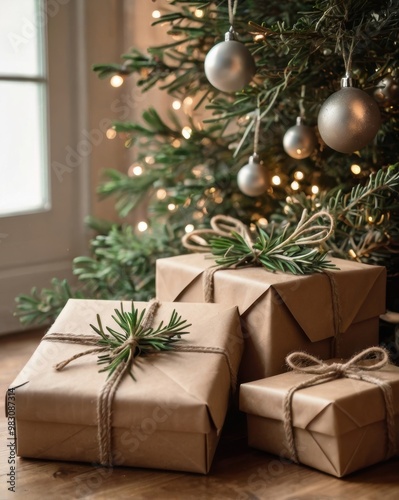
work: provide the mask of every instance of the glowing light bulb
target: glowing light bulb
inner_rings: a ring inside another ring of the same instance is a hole
[[[293,181],[291,184],[291,188],[296,191],[296,190],[300,189],[298,188],[300,187],[298,182],[297,181]]]
[[[192,133],[192,129],[190,127],[186,126],[182,128],[182,136],[186,139],[190,139]]]
[[[266,218],[262,217],[258,220],[258,225],[263,226],[267,226],[268,222]]]
[[[175,148],[179,148],[181,144],[181,141],[178,139],[174,139],[172,143],[172,146]]]
[[[179,110],[181,107],[181,102],[178,100],[174,100],[172,104],[172,108],[175,110]]]
[[[168,207],[167,207],[169,211],[174,211],[176,209],[176,205],[173,203],[168,204]]]
[[[361,173],[361,168],[360,166],[356,164],[352,164],[350,168],[353,174],[357,175]]]
[[[134,164],[130,166],[128,170],[128,176],[132,177],[134,176],[138,176],[142,175],[143,171],[143,169],[140,165]]]
[[[303,180],[304,178],[304,174],[303,172],[298,170],[294,174],[294,178],[298,181]]]
[[[204,11],[201,9],[196,9],[194,13],[195,17],[200,18],[204,17]]]
[[[255,42],[259,42],[263,40],[264,40],[264,35],[260,34],[256,34],[258,35],[255,35],[254,40]]]
[[[121,86],[123,84],[124,80],[122,76],[118,75],[113,75],[110,80],[110,82],[111,86],[116,88]]]
[[[314,184],[311,188],[311,192],[314,194],[318,194],[319,192],[319,187],[315,185]]]
[[[276,186],[281,184],[281,180],[280,176],[276,175],[272,177],[272,183]]]
[[[355,251],[352,249],[351,248],[348,252],[348,253],[351,258],[355,258],[357,257]]]
[[[185,227],[185,232],[187,233],[191,233],[194,229],[194,225],[192,224],[187,224]]]
[[[161,16],[161,12],[158,10],[154,10],[152,13],[152,18],[157,19],[159,19]]]
[[[184,102],[184,105],[190,107],[188,106],[192,106],[193,102],[193,98],[189,96],[185,98],[183,102]]]
[[[164,200],[166,198],[167,194],[166,190],[164,189],[158,189],[156,195],[158,200]]]
[[[117,132],[112,128],[109,128],[106,132],[106,137],[109,139],[113,139],[117,136]]]
[[[149,165],[153,165],[155,162],[155,158],[152,156],[146,156],[145,158],[145,162]]]
[[[140,221],[137,225],[137,227],[138,231],[143,232],[147,230],[148,229],[148,225],[147,222],[143,221]]]

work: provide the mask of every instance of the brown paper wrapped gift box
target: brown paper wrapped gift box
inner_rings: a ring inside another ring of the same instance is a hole
[[[386,271],[384,267],[361,264],[339,259],[331,259],[340,270],[329,271],[330,278],[324,273],[303,276],[281,273],[272,273],[258,267],[223,270],[218,270],[214,275],[214,302],[230,306],[237,305],[241,316],[245,346],[239,377],[241,382],[256,380],[285,371],[284,357],[291,352],[305,350],[325,360],[334,356],[348,357],[365,347],[378,344],[378,329],[379,315],[385,312]],[[206,270],[215,265],[214,259],[202,254],[191,254],[157,260],[156,278],[157,296],[160,300],[183,302],[199,302],[204,300],[203,279]],[[334,337],[338,333],[338,349],[334,351]]]
[[[225,356],[214,352],[169,352],[136,358],[132,370],[136,382],[127,374],[117,389],[112,406],[113,464],[198,472],[205,473],[209,471],[228,406],[230,387],[230,371]],[[19,456],[98,463],[96,408],[98,395],[107,377],[106,372],[99,373],[96,354],[78,358],[59,372],[54,370],[54,365],[77,353],[87,350],[87,346],[56,342],[42,341],[31,358],[9,388],[29,382],[15,390],[16,406],[17,450]],[[155,316],[154,326],[169,319],[173,309],[191,324],[188,335],[183,335],[179,344],[222,348],[228,355],[233,373],[237,372],[241,357],[243,344],[237,309],[214,304],[161,304]],[[96,314],[100,313],[103,324],[118,329],[110,316],[120,307],[120,301],[82,300],[70,299],[48,333],[72,333],[79,335],[94,334],[88,323],[96,324]],[[147,305],[138,301],[135,308],[141,310]],[[123,302],[125,310],[130,310],[130,302]]]
[[[385,460],[387,449],[386,409],[381,389],[376,385],[364,381],[345,378],[341,378],[336,380],[294,391],[292,402],[292,410],[293,430],[299,462],[336,476],[341,477],[357,470]],[[248,428],[248,442],[251,446],[279,456],[282,461],[290,457],[283,422],[283,406],[286,395],[290,388],[313,377],[313,375],[293,372],[289,372],[264,379],[240,385],[240,409],[247,414]],[[373,373],[373,376],[389,383],[392,387],[395,412],[395,427],[399,430],[399,367],[389,365]],[[396,432],[396,450],[399,450],[399,432]]]

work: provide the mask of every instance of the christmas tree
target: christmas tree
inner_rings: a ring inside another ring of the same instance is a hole
[[[81,285],[74,289],[66,282],[55,279],[50,288],[17,297],[18,314],[24,323],[44,322],[56,316],[70,296],[79,297],[147,300],[154,295],[155,259],[183,253],[182,236],[198,228],[207,228],[212,217],[223,214],[237,218],[251,229],[260,228],[265,235],[291,234],[305,212],[310,216],[323,208],[333,216],[336,224],[334,233],[322,247],[336,257],[387,266],[389,283],[394,283],[399,270],[398,197],[399,174],[398,162],[399,100],[399,6],[397,0],[329,0],[273,1],[253,0],[216,2],[173,0],[153,23],[153,30],[167,23],[169,42],[142,53],[133,47],[118,63],[95,65],[99,77],[135,78],[142,93],[156,86],[171,97],[173,105],[166,120],[153,108],[144,111],[140,123],[115,123],[113,127],[137,153],[136,166],[125,173],[110,169],[98,191],[102,197],[113,196],[122,221],[120,225],[91,221],[99,234],[91,241],[91,255],[75,258],[73,267]],[[123,221],[144,199],[148,205],[148,221],[142,231]],[[186,108],[186,115],[176,112],[181,107]],[[388,307],[397,307],[389,297]]]

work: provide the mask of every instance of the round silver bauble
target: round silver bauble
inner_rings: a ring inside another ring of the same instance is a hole
[[[225,41],[219,43],[213,47],[206,56],[204,66],[206,76],[210,83],[216,88],[225,92],[235,92],[240,90],[246,86],[251,80],[255,73],[256,69],[254,60],[250,52],[246,46],[240,42],[233,39],[233,33],[227,32]]]
[[[399,85],[397,81],[390,75],[389,75],[384,78],[378,83],[377,88],[374,93],[374,98],[379,102],[384,105],[389,105],[398,101],[399,101]]]
[[[380,111],[377,102],[363,90],[349,86],[342,88],[330,96],[323,104],[319,112],[318,119],[318,127],[320,135],[326,145],[339,152],[346,153],[351,153],[361,149],[371,142],[377,134],[381,121]]]
[[[317,139],[314,131],[312,127],[307,126],[302,123],[299,117],[296,125],[289,128],[286,132],[283,138],[283,146],[286,153],[291,157],[297,159],[303,159],[309,157],[315,148],[317,143]]]
[[[259,196],[265,193],[268,188],[268,178],[266,170],[262,163],[261,163],[257,154],[252,155],[254,156],[250,156],[248,164],[244,165],[238,172],[237,179],[238,187],[245,195],[253,197]]]

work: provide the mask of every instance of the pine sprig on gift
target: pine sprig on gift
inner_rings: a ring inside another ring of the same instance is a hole
[[[156,328],[150,327],[146,327],[143,321],[147,309],[143,309],[140,314],[132,301],[131,306],[131,311],[124,311],[122,302],[119,310],[115,309],[115,315],[111,315],[113,319],[122,331],[118,331],[108,326],[104,329],[100,315],[97,313],[97,326],[90,325],[95,332],[101,337],[97,345],[110,349],[106,354],[99,355],[98,360],[98,364],[106,364],[100,371],[108,371],[110,376],[118,367],[122,363],[128,362],[138,356],[143,356],[151,353],[172,350],[175,343],[181,339],[181,335],[188,334],[187,330],[190,326],[174,309],[167,325],[162,321]]]
[[[225,267],[262,266],[273,272],[280,271],[300,275],[321,272],[325,269],[336,268],[334,264],[327,260],[327,252],[321,250],[319,246],[315,246],[326,234],[326,226],[312,225],[318,216],[306,220],[308,212],[304,211],[302,217],[294,231],[290,233],[287,225],[281,234],[275,235],[273,229],[270,234],[258,227],[257,234],[253,243],[233,230],[229,236],[219,236],[210,238],[209,242],[210,250],[216,258],[216,263]]]

